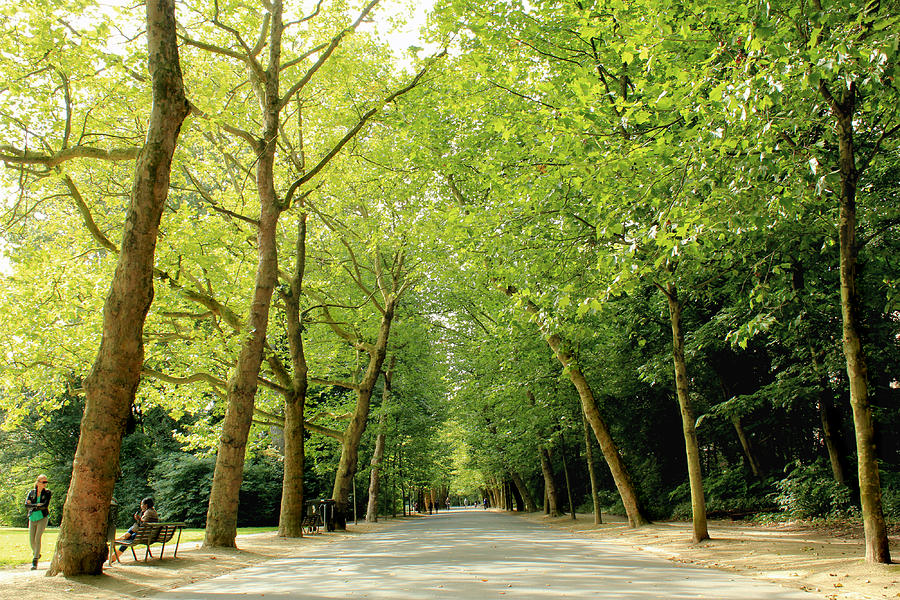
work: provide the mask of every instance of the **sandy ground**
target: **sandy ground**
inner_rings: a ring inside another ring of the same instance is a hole
[[[274,558],[296,557],[323,545],[390,525],[391,521],[381,521],[376,524],[350,524],[347,532],[337,532],[309,535],[301,539],[278,538],[275,532],[238,536],[236,549],[202,549],[199,542],[186,543],[179,546],[176,559],[172,557],[172,551],[167,544],[164,559],[151,558],[143,563],[144,549],[136,549],[139,561],[135,562],[129,550],[124,554],[122,563],[106,566],[101,576],[53,577],[44,576],[50,561],[39,563],[39,570],[31,571],[30,564],[0,569],[0,600],[22,600],[26,598],[50,598],[116,600],[149,597],[187,584],[209,579],[239,569],[249,567]],[[154,556],[158,556],[159,545],[151,546]]]
[[[618,543],[679,562],[727,570],[801,589],[818,592],[836,600],[900,599],[900,565],[869,565],[865,563],[861,532],[853,529],[829,530],[797,525],[757,526],[721,521],[710,522],[711,541],[696,545],[690,543],[690,523],[660,523],[632,530],[613,517],[606,517],[607,523],[596,527],[591,516],[582,514],[574,523],[570,518],[549,519],[538,513],[522,517],[583,536]],[[0,570],[0,600],[32,597],[112,600],[147,597],[275,558],[302,557],[305,553],[337,540],[364,534],[377,528],[390,527],[392,520],[383,520],[377,524],[350,525],[348,532],[308,536],[300,540],[284,540],[272,533],[239,536],[239,550],[204,550],[197,543],[180,546],[177,558],[172,558],[168,548],[165,559],[134,562],[130,555],[123,564],[107,568],[103,576],[44,577],[45,562],[38,571],[29,571],[30,564]],[[895,562],[900,560],[900,540],[893,535],[891,549]]]
[[[691,543],[692,530],[690,522],[663,522],[636,529],[629,529],[621,519],[604,515],[605,523],[595,527],[592,515],[579,514],[576,522],[569,517],[551,519],[537,513],[523,517],[586,536],[628,545],[639,551],[652,553],[677,562],[732,571],[756,578],[822,594],[833,600],[900,599],[900,537],[895,529],[890,539],[893,565],[871,565],[864,561],[865,552],[861,527],[829,528],[798,524],[759,526],[729,521],[709,521],[709,532],[712,539],[698,544]]]

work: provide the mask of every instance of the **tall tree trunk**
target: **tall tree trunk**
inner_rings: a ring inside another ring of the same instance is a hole
[[[810,344],[810,352],[814,366],[821,382],[821,392],[817,405],[822,426],[823,438],[833,475],[835,481],[843,485],[847,484],[838,437],[838,428],[835,423],[834,408],[832,403],[827,394],[829,388],[827,375],[819,360],[819,356]]]
[[[562,365],[579,394],[584,414],[592,428],[611,473],[626,512],[629,526],[637,527],[650,522],[643,514],[635,487],[632,482],[626,466],[605,422],[600,413],[590,385],[571,354],[566,350],[564,341],[558,334],[550,332],[541,324],[548,343],[558,360]],[[533,315],[539,316],[540,312],[537,306],[529,301],[525,302],[526,311]],[[509,296],[514,296],[519,292],[512,286],[502,289]]]
[[[837,122],[840,173],[841,177],[839,227],[841,300],[843,327],[843,345],[850,387],[850,399],[854,420],[856,439],[860,496],[866,543],[866,561],[889,564],[891,562],[886,524],[883,513],[880,477],[875,446],[875,431],[868,390],[867,367],[861,341],[859,317],[860,307],[856,277],[858,249],[856,239],[856,193],[860,174],[856,168],[853,124],[856,99],[855,83],[844,86],[841,100],[834,99],[824,80],[819,83],[820,94],[830,103]]]
[[[584,437],[587,463],[591,486],[591,490],[595,525],[602,523],[601,509],[599,499],[599,484],[593,457],[593,450],[591,441],[589,427],[586,418],[582,412],[582,417],[584,432]]]
[[[388,368],[384,375],[384,381],[382,397],[381,413],[379,419],[379,429],[376,439],[375,449],[371,461],[370,479],[366,517],[366,522],[377,522],[378,510],[378,499],[380,471],[383,460],[385,443],[385,418],[391,391],[391,381],[396,361],[396,355],[393,355]]]
[[[277,248],[276,239],[277,223],[281,212],[274,185],[274,166],[280,114],[279,79],[281,43],[283,29],[281,0],[274,0],[268,5],[271,17],[268,66],[263,84],[263,97],[265,110],[263,135],[258,142],[256,178],[257,190],[260,202],[260,215],[257,237],[258,261],[253,298],[243,337],[243,343],[235,368],[227,387],[227,406],[219,443],[207,514],[204,547],[235,547],[239,492],[242,483],[246,446],[252,419],[260,366],[262,361],[272,295],[277,281]]]
[[[396,502],[397,496],[396,491],[397,485],[397,481],[399,474],[396,469],[392,470],[398,473],[390,478],[391,484],[391,496],[392,518],[396,518]],[[396,468],[396,454],[393,461]],[[404,516],[405,516],[405,511],[403,512]]]
[[[824,391],[828,388],[823,388],[823,392],[818,401],[818,407],[822,426],[824,443],[826,447],[833,476],[836,482],[846,486],[847,480],[844,470],[842,455],[840,451],[840,444],[838,440],[838,428],[835,422],[834,408],[830,400],[826,397]]]
[[[307,215],[304,211],[299,218],[294,272],[291,279],[289,291],[281,294],[285,307],[285,317],[291,357],[292,373],[289,391],[285,398],[284,435],[285,439],[283,480],[278,535],[282,537],[303,537],[302,522],[304,514],[304,490],[303,483],[305,454],[304,433],[304,416],[305,402],[308,385],[308,368],[305,356],[302,334],[303,328],[301,320],[300,303],[306,260],[306,239]]]
[[[119,455],[126,422],[140,378],[144,355],[142,339],[144,322],[153,298],[153,266],[160,220],[168,192],[172,159],[181,126],[190,110],[184,92],[175,31],[174,1],[170,0],[146,0],[146,10],[148,51],[153,99],[146,141],[137,159],[130,204],[125,223],[122,244],[110,290],[104,305],[102,339],[92,370],[84,381],[85,408],[57,545],[48,574],[80,575],[101,573],[108,550],[106,535],[109,507],[119,467]]]
[[[510,476],[520,495],[525,505],[525,510],[528,512],[537,512],[536,504],[532,495],[518,472],[514,469],[510,469]]]
[[[693,543],[709,539],[699,451],[695,427],[695,420],[689,394],[684,351],[684,339],[681,327],[681,304],[677,294],[677,288],[669,282],[666,289],[661,288],[668,301],[673,338],[673,358],[677,396],[681,414],[691,495],[693,530]]]
[[[554,334],[548,340],[561,363],[567,369],[570,379],[578,391],[584,413],[593,430],[609,468],[625,509],[629,526],[636,527],[650,522],[643,514],[636,490],[624,462],[604,420],[601,416],[588,381],[567,352],[563,350],[562,340]]]
[[[497,486],[496,480],[492,480],[489,485],[488,490],[488,495],[490,502],[492,508],[501,508],[501,500],[499,492]]]
[[[398,455],[398,475],[401,497],[402,516],[407,516],[407,494],[403,475],[402,446],[397,449]]]
[[[526,507],[525,502],[514,481],[511,478],[508,484],[509,495],[511,502],[513,511],[522,512],[526,512]]]
[[[563,468],[566,485],[568,501],[569,502],[570,512],[572,520],[576,520],[576,515],[572,491],[565,450],[562,441],[561,441],[559,446]]]
[[[370,358],[366,372],[358,387],[357,403],[354,412],[344,433],[340,459],[335,478],[332,497],[336,502],[337,529],[346,529],[346,522],[352,479],[356,472],[358,461],[358,447],[367,423],[372,394],[384,361],[392,322],[398,296],[392,295],[385,304],[377,341],[368,351]]]
[[[366,522],[372,523],[377,522],[378,510],[379,474],[384,453],[385,442],[384,423],[384,414],[382,414],[379,420],[379,427],[380,431],[377,435],[375,448],[371,462],[371,467],[366,516]]]
[[[558,500],[558,494],[552,471],[549,452],[544,446],[539,446],[542,472],[545,490],[545,512],[552,517],[559,517]]]

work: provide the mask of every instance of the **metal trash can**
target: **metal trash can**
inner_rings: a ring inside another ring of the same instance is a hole
[[[319,514],[321,517],[326,530],[330,532],[335,531],[336,527],[336,516],[335,512],[336,502],[332,499],[324,499],[319,501]]]

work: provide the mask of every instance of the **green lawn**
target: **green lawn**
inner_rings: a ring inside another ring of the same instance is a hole
[[[30,562],[32,556],[28,538],[28,528],[0,527],[0,566],[16,565]],[[57,527],[47,527],[42,539],[42,560],[48,560],[55,547],[59,531]],[[182,531],[181,541],[202,541],[204,534],[204,529],[186,529]],[[238,535],[275,531],[276,527],[249,527],[238,529]],[[127,529],[117,531],[117,536],[123,534]]]

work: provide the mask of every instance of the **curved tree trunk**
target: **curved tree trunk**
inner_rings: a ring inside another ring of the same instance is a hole
[[[735,413],[731,413],[730,419],[740,443],[749,467],[753,476],[758,479],[762,479],[762,470],[755,456],[751,442],[744,429],[741,417]],[[723,397],[723,401],[729,401],[729,394],[724,381],[721,375],[717,374],[720,389]]]
[[[537,510],[536,504],[533,497],[519,474],[516,470],[510,469],[510,476],[519,493],[519,494],[523,501],[527,512],[536,512]]]
[[[689,394],[684,351],[684,338],[681,326],[681,304],[678,298],[676,287],[671,283],[663,290],[668,302],[673,338],[673,357],[677,396],[681,414],[691,495],[693,530],[692,538],[695,543],[709,539],[699,451],[695,427],[695,420]]]
[[[578,391],[584,413],[593,430],[610,470],[626,511],[629,526],[633,528],[650,522],[643,514],[636,490],[624,462],[604,420],[601,416],[588,381],[567,352],[562,349],[562,339],[554,334],[548,337],[548,341],[561,363],[567,369],[570,379]]]
[[[813,365],[819,377],[821,390],[817,404],[822,428],[822,434],[833,476],[835,481],[843,485],[847,485],[843,456],[839,439],[838,427],[833,404],[830,397],[828,376],[821,364],[819,356],[810,342],[809,349]]]
[[[636,490],[624,462],[604,420],[600,414],[596,401],[589,383],[575,362],[573,357],[565,348],[565,343],[559,335],[545,331],[546,340],[578,391],[584,414],[592,428],[614,480],[618,492],[622,500],[630,527],[636,527],[649,523],[642,511]],[[536,316],[540,314],[538,307],[529,301],[525,302],[526,311]],[[517,295],[517,290],[512,286],[501,289],[509,296]]]
[[[741,418],[737,414],[732,414],[730,419],[734,428],[753,476],[758,479],[762,479],[762,473],[759,465],[757,461],[749,438],[744,430]]]
[[[841,445],[839,441],[838,427],[835,421],[834,408],[830,399],[825,396],[825,389],[823,386],[823,392],[818,401],[818,406],[823,433],[823,440],[826,447],[833,476],[835,481],[843,485],[847,485],[847,480],[844,469],[842,454],[840,450]]]
[[[174,3],[170,0],[147,0],[146,9],[149,68],[152,80],[153,104],[145,143],[137,159],[131,200],[126,219],[121,249],[103,314],[103,333],[99,350],[91,371],[84,382],[85,408],[56,550],[48,574],[80,575],[101,573],[108,551],[106,539],[108,512],[119,467],[119,455],[126,422],[140,378],[144,355],[142,339],[144,322],[153,298],[153,271],[155,250],[161,216],[168,192],[172,159],[181,126],[190,110],[184,92],[175,31]]]
[[[550,456],[548,450],[543,446],[539,446],[542,473],[544,481],[545,495],[546,504],[545,505],[545,513],[553,517],[559,517],[558,500],[558,494],[550,462]]]
[[[878,459],[875,447],[875,431],[868,390],[867,369],[860,333],[859,316],[859,300],[856,278],[858,248],[856,240],[856,195],[859,176],[855,163],[854,130],[853,122],[856,98],[855,82],[843,87],[842,99],[838,101],[832,96],[825,82],[821,81],[819,87],[821,94],[830,104],[837,121],[839,164],[841,178],[839,227],[841,300],[843,327],[843,346],[850,386],[850,398],[855,428],[860,496],[866,543],[866,561],[889,564],[891,562],[886,524],[884,519]]]

